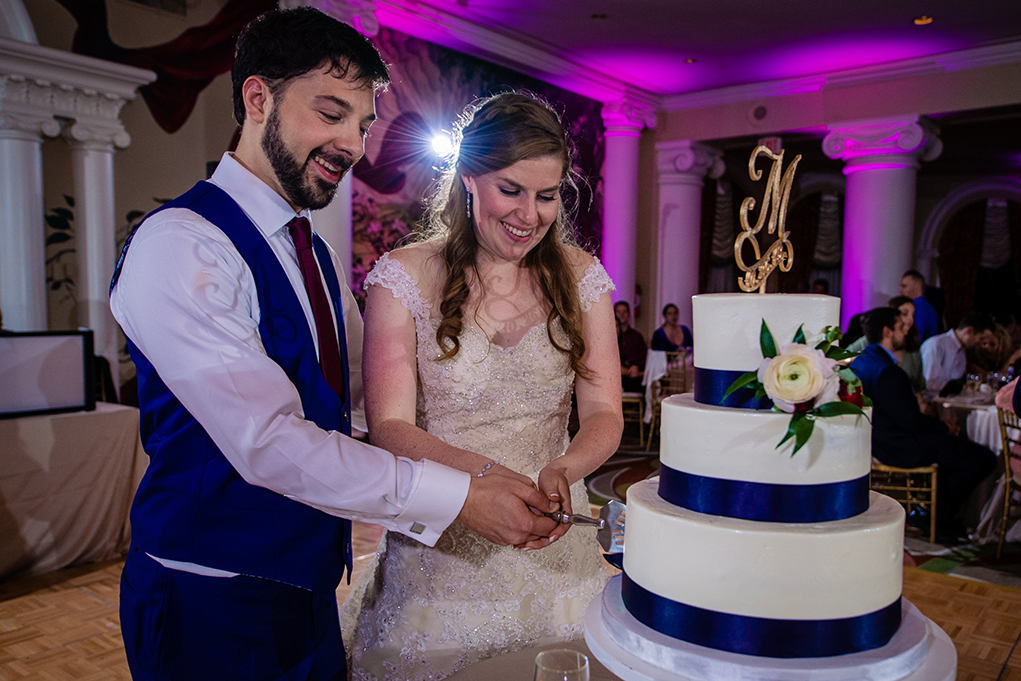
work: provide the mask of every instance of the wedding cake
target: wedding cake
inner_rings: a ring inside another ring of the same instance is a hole
[[[870,679],[954,678],[957,657],[942,631],[901,598],[904,512],[897,501],[870,491],[870,415],[855,378],[835,362],[840,348],[825,342],[839,326],[839,298],[813,295],[714,294],[693,297],[695,392],[663,400],[659,476],[631,486],[627,491],[623,573],[610,582],[600,604],[591,606],[586,639],[597,656],[623,678]],[[952,672],[918,676],[936,640],[945,641],[938,667]]]

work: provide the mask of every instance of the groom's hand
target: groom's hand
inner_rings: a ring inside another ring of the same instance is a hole
[[[497,545],[521,545],[549,535],[558,526],[557,522],[545,516],[537,515],[530,510],[530,506],[543,512],[552,512],[558,507],[536,489],[527,478],[521,480],[505,474],[472,478],[467,498],[457,520]]]

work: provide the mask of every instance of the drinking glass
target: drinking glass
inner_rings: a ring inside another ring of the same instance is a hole
[[[536,657],[535,666],[534,681],[589,681],[590,677],[588,657],[582,653],[571,649],[552,649],[540,652]]]

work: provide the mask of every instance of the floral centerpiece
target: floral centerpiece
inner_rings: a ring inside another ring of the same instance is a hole
[[[860,379],[843,362],[857,355],[836,345],[842,336],[840,328],[828,326],[823,329],[821,340],[814,347],[807,343],[802,324],[791,342],[779,350],[764,319],[760,331],[760,343],[764,359],[757,370],[744,373],[728,388],[725,397],[742,388],[754,389],[756,398],[767,397],[772,401],[774,410],[792,414],[786,434],[778,444],[777,449],[793,437],[794,445],[792,456],[807,443],[813,431],[815,419],[847,414],[865,415],[862,408],[871,406],[871,401],[864,395]]]

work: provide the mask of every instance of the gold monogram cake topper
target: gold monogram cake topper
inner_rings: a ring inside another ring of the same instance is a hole
[[[785,225],[788,200],[796,168],[801,159],[801,155],[797,155],[781,178],[784,151],[780,149],[778,154],[774,154],[768,147],[760,145],[755,148],[749,160],[749,176],[754,182],[761,179],[762,171],[756,168],[756,162],[759,155],[764,155],[773,161],[758,217],[755,226],[749,225],[748,213],[755,208],[756,200],[752,197],[745,198],[740,209],[740,222],[742,229],[735,242],[734,249],[737,265],[745,274],[738,279],[739,288],[748,293],[757,289],[759,293],[765,293],[767,277],[778,267],[784,272],[789,271],[793,263],[794,253]],[[777,238],[763,254],[756,238],[768,215],[767,234],[777,233]],[[756,260],[752,265],[746,265],[742,256],[742,245],[750,240]]]

